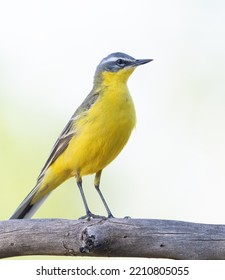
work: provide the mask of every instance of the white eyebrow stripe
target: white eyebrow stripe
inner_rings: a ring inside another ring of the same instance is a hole
[[[102,64],[105,63],[116,61],[116,60],[121,59],[125,61],[132,61],[134,60],[122,57],[117,57],[113,56],[115,57],[111,57],[103,59]]]

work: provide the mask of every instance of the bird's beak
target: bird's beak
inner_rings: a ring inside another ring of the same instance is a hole
[[[134,67],[148,63],[154,60],[152,59],[138,59],[134,61],[133,64]]]

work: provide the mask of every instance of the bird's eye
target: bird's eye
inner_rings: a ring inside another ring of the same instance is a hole
[[[121,59],[119,59],[116,61],[117,65],[122,66],[125,64],[123,60]]]

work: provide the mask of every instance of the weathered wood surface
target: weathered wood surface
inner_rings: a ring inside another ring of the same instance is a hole
[[[95,219],[90,221],[80,220],[48,219],[33,219],[31,220],[9,220],[0,222],[0,258],[28,255],[45,255],[78,256],[113,257],[135,257],[158,258],[181,259],[225,259],[225,225],[219,225],[203,224],[166,220],[138,219],[113,219],[105,220]]]

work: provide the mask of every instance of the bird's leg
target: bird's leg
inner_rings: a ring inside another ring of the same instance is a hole
[[[80,219],[85,219],[90,220],[92,218],[104,218],[106,217],[99,216],[92,213],[89,208],[87,202],[82,186],[82,178],[79,176],[77,176],[76,179],[78,187],[80,191],[81,196],[85,207],[86,215],[79,218]]]
[[[79,176],[76,177],[77,185],[78,186],[83,202],[85,207],[86,215],[80,218],[82,219],[87,218],[89,221],[91,217],[92,212],[91,214],[91,210],[90,212],[84,193],[82,186],[82,178]]]
[[[108,218],[113,218],[113,216],[108,206],[100,189],[99,184],[100,186],[100,181],[102,170],[101,170],[96,173],[94,182],[95,188],[97,191],[103,203],[108,215]]]

